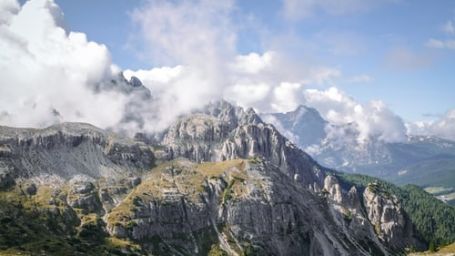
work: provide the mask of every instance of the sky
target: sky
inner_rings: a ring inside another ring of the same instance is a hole
[[[235,10],[232,15],[233,21],[239,30],[236,48],[239,53],[262,52],[274,47],[280,47],[294,55],[317,65],[325,65],[340,70],[343,76],[336,79],[336,86],[358,100],[365,102],[371,100],[380,99],[407,121],[427,120],[442,115],[455,106],[455,46],[433,47],[429,45],[429,40],[455,40],[455,2],[450,0],[419,0],[339,1],[335,0],[317,1],[306,0],[272,1],[249,0],[235,2]],[[143,6],[145,1],[109,0],[94,1],[84,0],[77,1],[57,0],[65,15],[65,22],[72,30],[85,32],[89,39],[106,44],[111,52],[114,62],[123,68],[134,69],[145,69],[156,66],[155,60],[142,57],[142,42],[135,35],[137,27],[132,17],[134,10]],[[275,46],[280,39],[285,41],[279,46]],[[324,85],[308,85],[320,89]]]
[[[0,125],[42,127],[65,121],[88,122],[100,127],[130,132],[152,132],[164,129],[180,115],[214,100],[223,98],[243,107],[251,107],[260,112],[288,112],[301,104],[316,108],[326,120],[335,125],[352,124],[358,129],[359,142],[373,136],[388,142],[404,141],[407,134],[432,135],[455,140],[455,2],[451,0],[278,0],[274,1],[208,0],[101,0],[97,1],[81,0],[0,0]],[[150,95],[137,91],[128,94],[117,87],[134,76],[140,79]]]

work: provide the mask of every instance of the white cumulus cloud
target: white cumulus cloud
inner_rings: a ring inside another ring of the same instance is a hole
[[[403,120],[392,112],[382,101],[372,101],[366,104],[361,104],[334,87],[324,90],[306,90],[304,93],[305,104],[318,110],[324,118],[332,124],[339,125],[353,124],[359,133],[357,139],[360,144],[371,136],[374,136],[385,142],[394,142],[406,140],[406,129]]]
[[[420,122],[410,123],[407,126],[410,134],[430,136],[434,136],[455,141],[455,109],[450,109],[445,115],[440,118],[436,120],[424,122]]]
[[[65,30],[62,26],[63,15],[58,6],[52,0],[35,0],[26,2],[20,9],[18,3],[13,1],[2,1],[0,7],[2,20],[0,25],[0,68],[2,75],[0,79],[0,123],[4,125],[27,126],[45,126],[61,121],[81,121],[88,122],[104,127],[115,125],[121,119],[125,97],[115,92],[96,93],[93,86],[111,75],[112,66],[109,52],[104,45],[89,41],[84,34]]]
[[[124,75],[128,80],[135,76],[151,91],[152,99],[119,93],[114,90],[103,90],[103,85],[119,76],[118,70],[112,62],[107,48],[101,44],[89,41],[83,33],[73,32],[62,26],[63,15],[57,5],[51,0],[32,0],[21,6],[15,1],[0,5],[2,16],[0,27],[0,67],[2,71],[0,93],[0,123],[4,125],[25,126],[43,126],[63,121],[83,121],[105,128],[111,127],[136,131],[156,131],[167,127],[179,115],[204,105],[210,101],[223,98],[245,107],[252,107],[261,112],[284,112],[294,110],[300,103],[316,108],[332,124],[352,124],[358,131],[358,140],[362,141],[369,136],[376,136],[385,141],[398,141],[404,138],[405,130],[402,120],[394,114],[379,100],[362,105],[334,87],[343,75],[339,69],[320,65],[309,65],[303,62],[297,62],[284,53],[277,51],[254,52],[239,55],[236,46],[237,29],[231,19],[235,8],[233,1],[214,2],[207,0],[177,1],[148,1],[134,12],[133,16],[146,46],[145,52],[155,65],[151,69],[125,70]],[[364,76],[357,79],[365,81],[369,78]],[[310,91],[308,87],[321,87]]]

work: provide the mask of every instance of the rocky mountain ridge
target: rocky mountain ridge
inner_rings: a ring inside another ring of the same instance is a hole
[[[74,245],[65,240],[60,242],[75,250],[74,255],[83,254],[85,244],[89,247],[92,238],[97,237],[97,250],[119,254],[204,255],[218,253],[232,255],[388,255],[413,247],[423,247],[414,232],[412,223],[396,199],[385,194],[379,189],[362,191],[353,186],[345,190],[330,170],[321,166],[278,132],[274,126],[265,123],[251,110],[246,111],[222,101],[211,104],[202,110],[183,117],[161,135],[159,144],[151,145],[118,137],[114,134],[83,124],[64,124],[41,130],[20,129],[1,127],[0,132],[2,183],[0,201],[5,202],[9,219],[20,219],[17,210],[22,214],[34,212],[49,222],[49,216],[68,228],[45,228],[49,234],[64,233],[81,241]],[[14,235],[2,233],[0,239],[14,248]],[[18,229],[7,222],[4,230]],[[27,207],[15,209],[13,201]],[[24,243],[34,243],[32,234]],[[49,248],[40,248],[51,254]]]

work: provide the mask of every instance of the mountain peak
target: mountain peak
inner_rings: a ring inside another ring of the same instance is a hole
[[[283,113],[265,114],[261,117],[271,122],[284,134],[291,138],[295,143],[303,148],[316,144],[320,144],[326,136],[325,130],[327,123],[316,109],[304,105],[300,105],[294,110],[289,112]]]

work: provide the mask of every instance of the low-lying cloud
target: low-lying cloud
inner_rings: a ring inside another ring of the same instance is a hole
[[[88,122],[104,127],[114,126],[122,117],[123,106],[126,100],[125,96],[114,92],[96,93],[93,86],[111,76],[113,67],[108,49],[104,45],[88,41],[85,34],[65,30],[62,26],[63,16],[59,8],[53,1],[41,0],[33,0],[25,3],[21,8],[16,1],[2,1],[1,7],[0,40],[0,68],[1,72],[0,81],[0,123],[4,125],[41,127],[61,121],[79,121]]]
[[[434,136],[455,141],[455,109],[453,109],[448,111],[445,115],[433,121],[421,122],[410,123],[407,125],[410,133],[413,134],[427,136]]]
[[[2,71],[0,93],[0,125],[42,127],[65,121],[89,122],[97,126],[130,132],[154,132],[164,129],[180,115],[202,106],[211,101],[223,98],[244,107],[253,107],[259,112],[284,112],[293,110],[301,104],[316,108],[331,124],[350,124],[357,129],[358,141],[362,142],[372,135],[386,142],[402,141],[407,133],[403,121],[379,100],[361,104],[336,88],[337,81],[346,81],[340,69],[297,61],[283,52],[272,50],[242,54],[238,53],[236,41],[238,29],[232,19],[236,10],[234,1],[215,2],[206,0],[178,1],[149,1],[132,13],[133,18],[145,46],[144,52],[150,59],[152,68],[140,70],[126,70],[122,73],[127,80],[137,77],[150,92],[145,92],[141,89],[133,93],[115,89],[113,84],[126,83],[116,65],[112,63],[109,51],[103,44],[89,41],[83,33],[73,32],[63,26],[63,15],[57,5],[51,0],[33,0],[25,3],[22,7],[14,0],[0,3],[0,67]],[[365,75],[356,80],[369,80]]]

